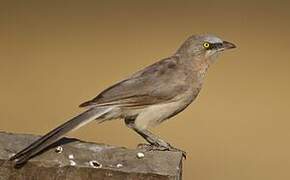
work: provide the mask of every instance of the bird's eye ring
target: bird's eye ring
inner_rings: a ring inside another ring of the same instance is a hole
[[[209,48],[210,46],[211,45],[207,42],[203,43],[203,45],[204,48]]]

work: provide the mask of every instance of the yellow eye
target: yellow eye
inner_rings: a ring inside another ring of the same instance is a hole
[[[203,45],[204,48],[209,48],[210,46],[211,45],[207,42],[206,41]]]

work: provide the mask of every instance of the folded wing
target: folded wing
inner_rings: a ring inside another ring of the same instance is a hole
[[[105,90],[96,97],[95,98],[80,105],[80,107],[93,106],[109,106],[113,105],[123,107],[141,107],[164,102],[169,101],[173,99],[180,94],[185,91],[187,86],[182,74],[175,70],[178,65],[178,59],[172,57],[170,58],[164,59],[134,74],[130,77],[112,86]]]

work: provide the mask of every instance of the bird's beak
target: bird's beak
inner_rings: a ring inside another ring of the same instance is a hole
[[[227,41],[223,41],[223,44],[222,49],[224,50],[229,49],[236,48],[236,45]]]

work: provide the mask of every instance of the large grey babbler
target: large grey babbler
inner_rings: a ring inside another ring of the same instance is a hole
[[[9,159],[15,161],[15,165],[22,165],[32,157],[39,153],[62,137],[65,133],[78,128],[94,120],[98,122],[102,122],[113,119],[123,118],[126,125],[132,129],[145,139],[149,144],[139,146],[148,150],[158,150],[181,151],[185,157],[185,152],[175,148],[149,131],[148,128],[158,124],[168,119],[182,111],[195,99],[201,90],[208,67],[216,61],[218,55],[225,50],[237,47],[230,42],[224,41],[217,37],[212,35],[193,35],[187,39],[175,53],[171,56],[161,60],[137,72],[126,79],[121,81],[106,89],[93,99],[81,104],[80,107],[85,107],[87,110],[54,129],[34,142],[30,145]]]

